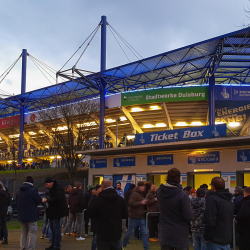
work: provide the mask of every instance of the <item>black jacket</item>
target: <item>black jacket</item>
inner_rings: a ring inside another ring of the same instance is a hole
[[[90,201],[88,207],[88,213],[90,218],[96,218],[96,229],[97,241],[105,242],[116,241],[120,239],[122,235],[122,219],[126,218],[127,210],[124,199],[120,196],[119,196],[114,188],[108,188],[100,192],[98,197],[93,197]]]
[[[236,195],[233,201],[234,205],[234,215],[237,215],[240,210],[241,206],[243,202],[244,194],[239,194],[241,195]]]
[[[58,219],[68,215],[69,213],[67,204],[65,196],[63,187],[55,180],[52,188],[50,189],[50,193],[48,198],[47,201],[48,204],[46,212],[47,218],[52,219]]]
[[[182,191],[182,186],[178,184],[174,183],[166,183],[164,186],[163,184],[158,188],[157,193],[160,214],[159,231],[159,239],[160,245],[165,245],[176,248],[187,248],[189,245],[189,223],[193,218],[193,213],[191,209],[189,197]]]
[[[41,204],[42,200],[41,196],[38,194],[38,190],[31,185],[31,184],[24,182],[19,191],[17,195],[17,202],[18,216],[18,220],[22,222],[30,222],[37,221],[39,218],[39,213],[37,205]]]
[[[87,206],[86,199],[85,199],[83,191],[81,189],[73,188],[69,195],[69,202],[70,212],[73,213],[81,213]]]
[[[240,233],[244,233],[250,236],[250,196],[248,196],[244,198],[243,201],[241,208],[237,216],[236,215],[237,227],[237,231]]]
[[[7,214],[7,210],[9,205],[10,205],[11,201],[10,196],[7,190],[6,191],[2,190],[0,192],[0,218],[6,218]]]
[[[205,240],[217,244],[222,245],[226,245],[230,243],[233,233],[232,226],[233,220],[234,206],[232,200],[232,195],[227,188],[226,190],[215,191],[207,200],[206,207],[204,217],[205,228],[204,235]]]

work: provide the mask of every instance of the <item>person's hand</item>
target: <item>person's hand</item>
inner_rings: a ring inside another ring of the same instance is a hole
[[[155,201],[157,201],[157,198],[155,198]]]
[[[147,204],[147,200],[143,200],[142,199],[141,204],[146,205]]]
[[[47,202],[47,200],[48,199],[44,198],[42,200],[43,203]]]

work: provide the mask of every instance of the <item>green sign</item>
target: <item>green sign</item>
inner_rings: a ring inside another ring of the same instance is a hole
[[[123,106],[139,104],[143,104],[159,102],[168,102],[191,101],[195,101],[208,100],[209,98],[209,90],[208,86],[197,86],[193,87],[182,87],[168,88],[164,88],[149,90],[132,92],[122,93],[121,98],[121,105]]]

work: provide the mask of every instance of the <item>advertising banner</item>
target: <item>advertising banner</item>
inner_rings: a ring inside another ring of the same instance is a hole
[[[135,166],[135,157],[124,157],[122,158],[114,158],[113,161],[113,167],[128,167]]]
[[[90,168],[107,168],[107,159],[93,159],[95,160],[90,160]]]
[[[111,180],[112,181],[113,180],[113,176],[111,175],[104,175],[103,179],[104,178],[106,180]]]
[[[246,149],[242,150],[237,150],[237,162],[246,162],[250,161],[250,149]]]
[[[208,86],[197,86],[193,87],[184,87],[166,88],[162,88],[149,90],[132,92],[122,93],[121,98],[121,105],[123,106],[139,104],[153,103],[156,102],[167,102],[190,101],[195,101],[208,100],[209,98],[209,91]]]
[[[147,156],[147,165],[153,165],[151,166],[162,165],[172,165],[173,163],[173,154],[170,154],[166,155],[157,155]]]
[[[220,152],[218,151],[212,151],[214,152],[203,153],[205,154],[200,153],[192,154],[188,154],[188,164],[195,164],[212,163],[216,163],[220,162]]]
[[[112,178],[114,178],[114,187],[116,187],[118,182],[121,182],[121,188],[124,192],[128,190],[131,183],[132,184],[137,184],[135,183],[136,179],[136,176],[134,175],[116,175]]]
[[[242,100],[246,100],[250,101],[250,86],[230,86],[216,85],[215,88],[215,96],[216,100],[236,100],[234,101]]]
[[[215,114],[216,122],[222,122],[226,123],[231,122],[238,122],[242,125],[249,116],[250,114],[250,100],[248,101],[231,101],[226,100],[222,101],[215,101]]]
[[[221,124],[219,125],[215,125],[198,127],[186,128],[182,129],[170,130],[154,132],[138,134],[135,135],[135,138],[134,145],[141,145],[150,144],[163,143],[179,141],[188,140],[194,140],[210,138],[216,138],[226,136],[226,124]]]
[[[12,127],[19,126],[20,124],[20,115],[16,115],[18,116],[7,117],[7,118],[0,119],[0,129],[2,129]]]

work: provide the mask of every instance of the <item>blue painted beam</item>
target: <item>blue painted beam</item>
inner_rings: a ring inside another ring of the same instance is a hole
[[[215,125],[215,79],[214,75],[209,77],[209,125]]]
[[[101,80],[100,99],[100,126],[99,141],[99,145],[100,149],[103,149],[104,147],[105,133],[105,106],[106,86],[106,82],[101,76]],[[106,16],[102,16],[101,19],[102,26],[101,27],[101,63],[100,67],[101,69],[101,73],[105,71],[106,69],[106,36],[107,20]]]

